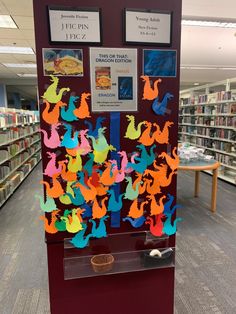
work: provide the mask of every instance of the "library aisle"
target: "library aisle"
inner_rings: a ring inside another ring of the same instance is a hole
[[[44,241],[44,236],[42,223],[39,219],[41,212],[38,205],[38,201],[34,196],[37,192],[42,193],[42,188],[39,183],[42,172],[42,166],[40,162],[33,171],[25,180],[0,210],[0,305],[0,313],[9,314],[13,313],[38,314],[49,313],[47,277],[46,247]]]
[[[184,206],[178,211],[178,215],[184,219],[178,230],[177,236],[176,283],[175,314],[200,314],[204,313],[211,314],[236,313],[236,221],[234,199],[235,187],[219,180],[217,210],[214,216],[208,209],[208,199],[211,187],[211,177],[201,172],[201,181],[205,192],[198,198],[193,197],[189,187],[193,187],[194,176],[189,172],[180,172],[178,176],[178,202]],[[46,246],[44,242],[43,225],[39,219],[40,213],[38,202],[33,196],[37,193],[42,193],[42,188],[39,184],[42,172],[40,163],[26,179],[1,209],[0,216],[0,313],[9,314],[49,314],[46,250]]]
[[[216,160],[220,162],[221,166],[219,174],[219,178],[227,181],[236,184],[236,98],[235,89],[229,90],[231,85],[235,82],[235,78],[229,80],[188,89],[180,91],[180,96],[179,133],[179,142],[183,142],[203,149]]]

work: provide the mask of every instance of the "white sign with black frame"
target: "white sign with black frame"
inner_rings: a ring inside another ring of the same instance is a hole
[[[101,43],[100,10],[98,9],[91,9],[68,7],[48,6],[48,10],[50,33],[50,41],[59,43],[63,42],[78,43]]]
[[[125,31],[124,29],[125,43],[140,43],[152,45],[153,44],[158,44],[164,46],[170,46],[171,44],[172,12],[162,12],[151,10],[125,9],[124,15]]]

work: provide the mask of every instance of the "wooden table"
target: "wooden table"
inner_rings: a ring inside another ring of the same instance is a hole
[[[178,165],[178,170],[190,170],[195,171],[195,182],[194,197],[198,197],[199,193],[200,175],[200,171],[207,170],[212,170],[213,174],[212,179],[212,184],[211,205],[211,211],[214,212],[216,211],[216,207],[217,187],[217,183],[218,169],[220,165],[220,163],[214,160],[210,160],[212,161],[193,161],[186,163],[180,162],[179,167]]]

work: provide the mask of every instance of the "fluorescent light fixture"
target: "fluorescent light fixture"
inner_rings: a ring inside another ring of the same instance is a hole
[[[215,67],[203,66],[188,65],[184,65],[180,67],[181,69],[188,70],[206,70],[219,69]]]
[[[36,64],[34,63],[18,63],[20,64],[16,63],[2,63],[4,66],[12,68],[36,68]]]
[[[9,54],[9,53],[18,54],[34,54],[34,52],[32,48],[28,47],[24,47],[8,46],[0,46],[0,53],[4,53]]]
[[[212,66],[196,65],[182,65],[180,68],[184,70],[223,70],[227,71],[229,70],[236,71],[236,65],[235,67],[233,66],[214,66],[216,65]]]
[[[17,76],[22,77],[37,77],[37,74],[23,73],[19,74],[17,74]]]
[[[229,70],[236,71],[236,67],[221,67],[217,69],[221,70],[225,70],[228,71]]]
[[[230,28],[236,28],[236,24],[235,22],[221,21],[210,21],[198,20],[186,19],[182,19],[182,25],[187,26],[192,26],[209,27],[213,27]]]
[[[0,15],[0,28],[17,28],[17,26],[14,21],[10,15]]]

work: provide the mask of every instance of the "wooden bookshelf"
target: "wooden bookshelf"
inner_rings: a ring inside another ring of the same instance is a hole
[[[179,141],[191,144],[191,145],[204,148],[206,153],[212,156],[221,163],[221,167],[219,177],[231,183],[236,184],[236,91],[230,89],[230,85],[235,85],[236,81],[236,78],[225,81],[181,91],[180,94],[179,130]]]

